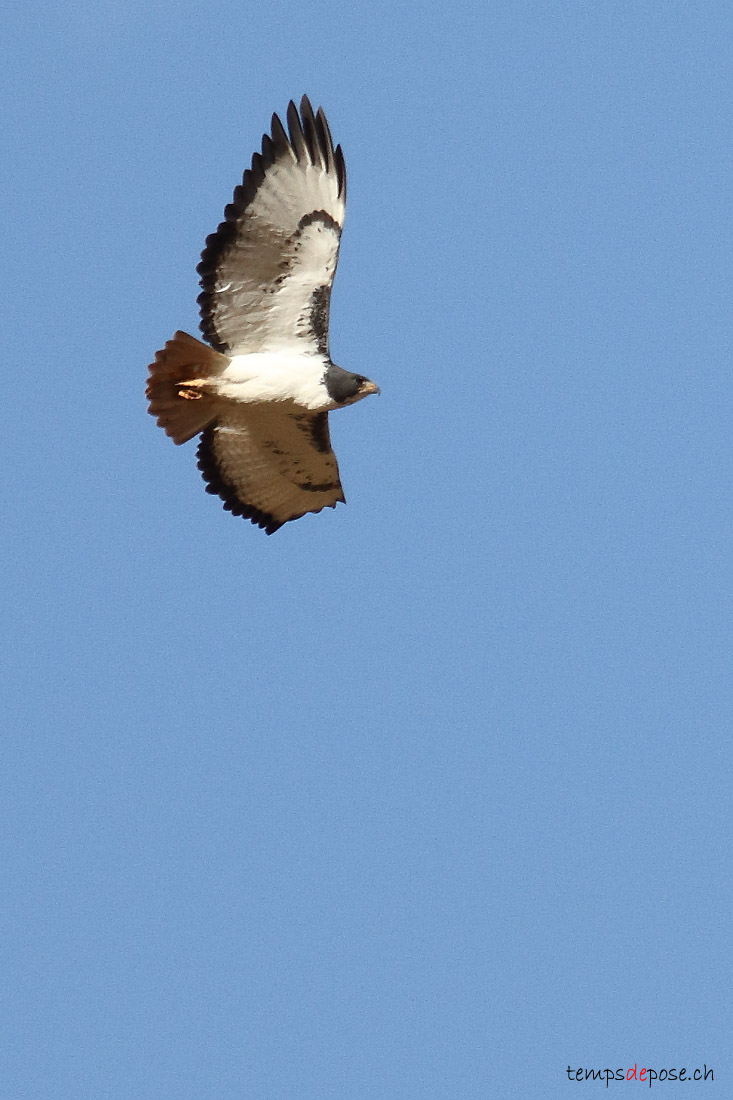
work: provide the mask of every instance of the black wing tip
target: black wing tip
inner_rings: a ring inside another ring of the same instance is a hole
[[[334,150],[334,159],[338,178],[339,196],[345,199],[347,186],[346,177],[346,170],[344,157],[341,145],[339,143]]]
[[[287,120],[291,146],[298,160],[307,163],[318,163],[314,160],[312,144],[309,140],[307,132],[309,128],[307,118],[302,118],[292,98],[288,105],[286,116]]]
[[[326,151],[323,147],[313,110],[308,97],[304,95],[301,100],[300,109],[300,115],[304,134],[311,162],[326,169],[327,165],[327,156]]]
[[[329,125],[323,108],[319,106],[315,112],[308,94],[304,94],[301,98],[299,107],[292,98],[288,105],[286,116],[290,135],[289,143],[298,160],[304,158],[328,171],[336,169],[339,175],[339,185],[341,191],[342,173],[339,169]],[[284,129],[277,115],[273,115],[273,126],[277,125],[284,135]],[[344,155],[339,153],[342,165]]]
[[[272,147],[273,160],[283,157],[293,157],[293,152],[288,137],[287,133],[279,116],[274,112],[271,121],[271,130],[270,135],[266,134],[263,135],[263,155],[270,142]]]

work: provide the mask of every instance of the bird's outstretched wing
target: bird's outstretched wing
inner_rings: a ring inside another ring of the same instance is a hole
[[[230,403],[203,433],[198,451],[198,465],[207,484],[207,491],[220,496],[226,510],[249,519],[270,534],[289,521],[344,501],[336,459],[331,448],[327,413],[307,413],[279,403],[264,405],[238,405]]]
[[[302,97],[299,112],[291,100],[287,113],[289,137],[277,115],[273,115],[271,135],[263,135],[262,154],[256,153],[216,232],[208,237],[198,269],[201,279],[201,331],[215,349],[229,355],[285,347],[328,354],[328,324],[331,287],[336,267],[346,199],[346,174],[341,146],[334,148],[328,124],[321,108],[315,115],[307,97]]]

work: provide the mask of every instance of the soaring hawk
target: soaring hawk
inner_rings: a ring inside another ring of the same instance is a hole
[[[330,444],[328,413],[380,391],[373,381],[335,365],[330,359],[328,332],[331,288],[337,264],[346,197],[346,173],[341,146],[334,147],[323,109],[315,113],[305,95],[298,110],[291,100],[287,112],[288,134],[277,115],[272,116],[271,134],[262,136],[262,154],[255,153],[216,232],[208,237],[199,266],[201,329],[208,345],[179,330],[149,366],[147,393],[150,412],[177,445],[201,434],[197,461],[209,492],[221,496],[225,509],[250,520],[271,534],[287,522],[344,500],[337,463]]]

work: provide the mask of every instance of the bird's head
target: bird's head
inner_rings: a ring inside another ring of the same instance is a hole
[[[343,406],[352,404],[371,394],[380,394],[379,386],[364,376],[344,370],[334,364],[330,364],[325,374],[325,385],[331,399],[339,406]]]

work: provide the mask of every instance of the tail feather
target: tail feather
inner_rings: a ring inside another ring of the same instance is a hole
[[[157,418],[157,423],[176,444],[182,444],[202,432],[216,416],[216,395],[207,384],[208,380],[219,375],[229,363],[228,358],[184,332],[178,331],[155,356],[155,360],[149,367],[149,376],[146,393],[149,404],[149,413]]]

